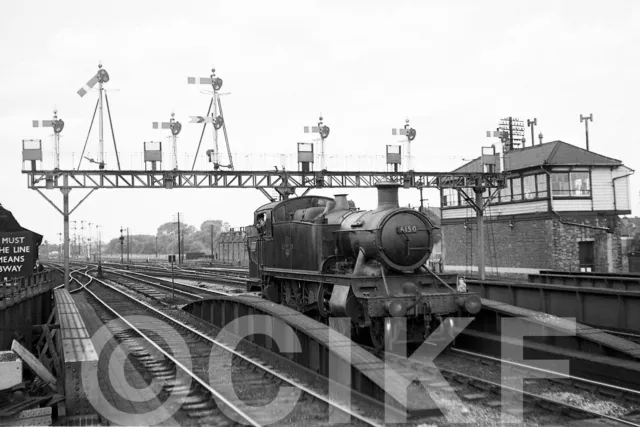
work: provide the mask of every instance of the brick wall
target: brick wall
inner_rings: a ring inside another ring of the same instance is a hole
[[[521,268],[549,268],[553,244],[551,224],[552,220],[534,220],[530,219],[521,220],[513,219],[513,228],[509,224],[510,220],[485,221],[485,266],[491,266]],[[476,221],[473,219],[467,222],[466,229],[463,223],[447,224],[442,226],[443,242],[443,251],[446,265],[464,265],[477,263],[477,241],[478,237]]]
[[[595,271],[604,272],[608,271],[620,272],[625,270],[623,262],[624,254],[621,238],[621,222],[617,216],[600,217],[594,216],[562,216],[564,223],[555,217],[537,218],[528,217],[485,221],[485,263],[487,275],[493,273],[492,267],[530,269],[552,269],[572,271],[579,270],[579,241],[594,241]],[[445,266],[456,266],[477,265],[477,229],[475,217],[465,223],[461,222],[442,224],[443,254]],[[610,227],[614,232],[566,224],[570,222],[598,227]],[[611,251],[611,262],[607,255]],[[513,222],[513,228],[508,224]]]
[[[554,246],[553,251],[554,264],[553,268],[561,270],[574,271],[579,270],[579,241],[594,241],[594,263],[596,272],[620,272],[624,271],[621,232],[621,223],[618,217],[614,216],[603,217],[563,216],[564,223],[557,219],[554,220],[553,231]],[[588,226],[609,228],[614,232],[593,228]],[[565,224],[569,222],[585,225],[583,226]]]

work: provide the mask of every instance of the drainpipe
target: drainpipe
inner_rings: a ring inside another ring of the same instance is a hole
[[[613,194],[614,204],[614,214],[617,215],[617,209],[616,190],[615,181],[618,179],[627,177],[633,174],[635,171],[632,170],[631,172],[625,175],[619,176],[612,179]]]
[[[632,170],[628,174],[612,178],[613,195],[614,205],[614,215],[617,215],[617,205],[616,192],[616,188],[615,181],[618,179],[627,177],[631,175],[636,171]],[[622,253],[622,242],[620,238],[619,243],[619,254],[622,259],[623,254]],[[620,265],[620,266],[622,270],[622,261]]]

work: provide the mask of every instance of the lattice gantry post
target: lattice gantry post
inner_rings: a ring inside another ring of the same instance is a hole
[[[318,133],[320,137],[320,156],[321,170],[326,170],[325,153],[325,149],[324,142],[328,137],[330,132],[330,128],[323,124],[323,118],[320,114],[318,125],[316,126],[304,126],[304,133]]]
[[[402,135],[406,137],[406,154],[407,158],[406,160],[407,170],[409,171],[413,170],[411,162],[411,142],[415,139],[416,135],[416,130],[409,126],[409,119],[406,118],[404,128],[392,128],[392,135],[396,136],[397,135]]]
[[[175,120],[175,115],[172,111],[170,122],[153,122],[152,125],[153,129],[170,129],[171,131],[172,149],[173,169],[176,170],[178,169],[177,151],[177,136],[180,132],[182,127],[181,123]]]
[[[214,129],[213,136],[213,142],[214,148],[211,150],[207,150],[207,154],[211,163],[213,162],[214,170],[218,170],[221,166],[233,170],[233,163],[227,131],[227,128],[224,119],[220,97],[230,93],[219,93],[223,83],[223,80],[215,75],[215,69],[212,69],[211,77],[205,78],[188,77],[188,84],[192,84],[211,85],[213,90],[204,92],[213,96],[206,116],[190,116],[190,123],[203,123],[203,128],[193,165],[192,170],[194,169],[204,133],[207,123],[212,124]],[[220,160],[218,142],[218,131],[222,128],[224,134],[229,160],[229,165],[221,165]]]
[[[54,131],[54,170],[59,170],[59,156],[60,152],[59,147],[59,140],[60,134],[64,127],[64,121],[57,118],[57,110],[54,110],[53,120],[33,120],[32,123],[33,127],[52,127]]]
[[[81,88],[77,92],[80,97],[83,97],[98,83],[98,98],[83,150],[79,161],[78,168],[79,170],[82,162],[93,123],[95,119],[96,112],[98,112],[99,126],[99,142],[98,159],[96,160],[86,157],[89,162],[98,164],[101,171],[105,168],[104,155],[104,130],[103,107],[103,96],[106,103],[109,120],[118,168],[120,171],[120,165],[119,158],[113,125],[111,118],[110,109],[107,95],[103,85],[111,79],[106,70],[102,68],[102,64],[99,64],[99,69],[95,75]]]

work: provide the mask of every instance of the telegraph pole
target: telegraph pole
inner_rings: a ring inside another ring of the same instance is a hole
[[[73,220],[75,221],[71,221],[73,224],[73,234],[74,232],[73,239],[73,245],[69,248],[70,250],[70,256],[73,256],[76,251],[76,234],[77,236],[76,229],[76,225],[77,221]],[[67,235],[67,237],[70,241],[70,236]],[[63,194],[64,196],[64,191]]]
[[[128,226],[126,230],[127,232],[127,262],[130,263],[130,239],[129,232],[129,228]]]
[[[484,242],[484,222],[483,195],[484,189],[478,187],[474,188],[475,194],[475,202],[478,209],[476,209],[478,242],[477,241],[478,249],[478,272],[480,280],[485,280],[485,262],[484,251],[485,247]]]
[[[532,120],[527,119],[527,126],[531,128],[531,144],[532,146],[535,145],[534,128],[537,124],[537,118],[535,118]],[[523,149],[524,147],[524,141],[523,143]]]
[[[84,251],[84,222],[86,221],[82,220],[81,221],[81,225],[80,242],[79,249],[78,253],[80,259],[81,258]]]
[[[99,264],[101,264],[101,229],[100,231],[101,226],[100,225],[96,225],[97,235],[97,240],[98,238],[96,250]]]
[[[124,231],[122,226],[120,230],[121,234],[120,238],[121,252],[121,263],[124,263],[124,259],[123,254],[124,256],[123,250],[124,240],[123,231]]]
[[[504,153],[514,150],[514,143],[518,143],[522,142],[524,147],[524,122],[513,117],[502,118],[498,130],[498,131],[502,140]],[[487,136],[491,136],[488,133]]]
[[[214,228],[212,223],[211,226],[211,247],[211,265],[213,265],[214,249],[213,236],[214,238]]]
[[[593,122],[593,115],[591,112],[589,116],[583,116],[581,113],[580,118],[580,122],[584,121],[585,125],[586,146],[586,150],[589,151],[589,140],[588,123],[589,121]]]
[[[174,222],[177,222],[178,230],[178,264],[182,263],[182,249],[181,238],[180,213],[176,213],[177,219],[174,219]]]
[[[70,241],[69,230],[69,194],[71,190],[68,186],[68,177],[66,174],[63,178],[63,183],[64,185],[61,191],[63,195],[63,220],[64,226],[63,230],[64,234],[64,280],[65,288],[69,289],[70,261],[69,257],[70,255],[70,249],[69,245]],[[74,222],[74,229],[75,227],[75,220]]]
[[[87,255],[90,261],[91,257],[91,243],[92,239],[91,235],[92,235],[91,231],[91,227],[93,223],[89,222],[88,223],[88,227],[89,232],[88,239],[88,248]]]

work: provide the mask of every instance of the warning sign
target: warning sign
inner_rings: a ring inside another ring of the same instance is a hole
[[[0,233],[0,277],[9,277],[24,276],[33,274],[32,234],[28,232],[10,232],[6,233]]]

